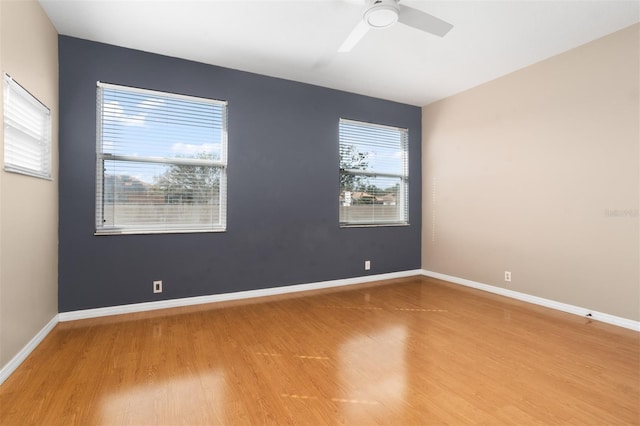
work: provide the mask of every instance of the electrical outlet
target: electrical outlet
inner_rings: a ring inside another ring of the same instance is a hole
[[[364,263],[364,269],[366,270],[370,270],[371,268],[371,262],[370,260],[366,260]]]
[[[509,271],[505,271],[504,274],[504,281],[507,282],[511,282],[512,278],[511,276],[511,272]]]
[[[153,293],[162,293],[162,281],[160,280],[155,280],[157,281],[153,281]]]

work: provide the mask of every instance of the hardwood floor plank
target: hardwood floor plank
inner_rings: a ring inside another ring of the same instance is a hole
[[[564,424],[599,425],[640,424],[640,333],[425,277],[416,277],[345,288],[90,319],[59,324],[0,388],[0,425],[101,425],[296,424]]]

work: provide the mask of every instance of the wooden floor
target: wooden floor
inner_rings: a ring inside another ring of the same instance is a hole
[[[60,323],[0,388],[0,425],[142,425],[285,424],[308,425],[339,424],[584,424],[605,425],[640,424],[640,333],[423,277],[416,277],[342,289],[176,309]]]

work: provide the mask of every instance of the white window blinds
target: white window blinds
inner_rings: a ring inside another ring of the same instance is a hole
[[[408,224],[408,130],[399,128],[344,119],[340,119],[339,126],[340,174],[339,214],[341,226],[403,225]]]
[[[226,229],[226,177],[227,153],[226,102],[106,84],[98,83],[97,121],[96,234],[131,233],[190,232],[222,231]]]
[[[9,75],[4,74],[3,84],[4,128],[4,170],[11,172],[20,173],[41,178],[51,179],[51,117],[50,110],[16,82]]]

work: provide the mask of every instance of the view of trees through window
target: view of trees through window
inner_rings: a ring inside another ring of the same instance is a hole
[[[394,202],[399,195],[400,183],[391,181],[387,179],[376,178],[374,175],[370,176],[361,174],[352,174],[344,172],[347,170],[356,170],[367,171],[369,166],[367,159],[370,153],[358,151],[355,146],[351,145],[345,148],[345,152],[341,155],[340,168],[342,172],[340,176],[341,192],[344,196],[344,192],[351,192],[351,205],[374,204],[384,204],[385,200],[389,203]]]
[[[196,204],[208,203],[211,202],[211,195],[219,194],[221,169],[216,167],[197,165],[173,164],[162,174],[154,178],[155,182],[151,189],[152,194],[163,196],[169,204],[177,203]],[[203,152],[196,154],[196,158],[208,160],[217,160],[213,154]]]

